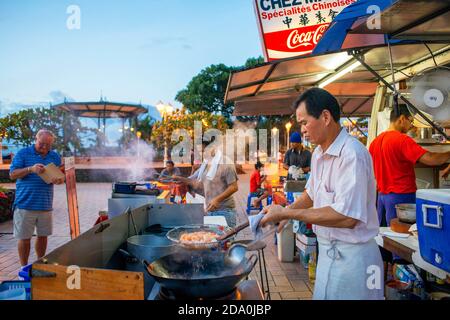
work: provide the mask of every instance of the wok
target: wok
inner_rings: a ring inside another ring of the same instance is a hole
[[[161,258],[150,264],[144,260],[148,273],[159,283],[161,287],[173,293],[178,297],[182,297],[192,299],[212,299],[221,297],[232,292],[250,273],[254,267],[257,261],[257,256],[254,254],[247,258],[244,256],[240,259],[230,258],[227,254],[220,251],[215,251],[211,252],[191,252],[183,254],[172,254]]]

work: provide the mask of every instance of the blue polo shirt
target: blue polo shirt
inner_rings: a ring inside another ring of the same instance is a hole
[[[53,184],[46,184],[37,174],[31,173],[25,177],[16,181],[16,191],[14,207],[25,210],[40,211],[51,211],[53,208],[53,200],[54,188]],[[36,150],[34,145],[23,149],[21,149],[13,159],[10,169],[10,173],[15,170],[30,167],[36,164],[41,164],[46,165],[53,163],[57,166],[61,166],[61,158],[56,152],[51,151],[45,156],[41,156]]]

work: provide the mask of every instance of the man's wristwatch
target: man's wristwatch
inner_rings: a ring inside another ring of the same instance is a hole
[[[31,171],[31,167],[27,167],[27,172],[30,173]]]

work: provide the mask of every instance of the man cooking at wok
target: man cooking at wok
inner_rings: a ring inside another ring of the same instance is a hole
[[[201,166],[193,175],[188,178],[177,176],[173,176],[174,180],[186,183],[192,191],[205,197],[205,211],[207,215],[214,216],[224,216],[229,227],[236,227],[236,208],[233,196],[238,190],[238,178],[234,164],[230,161],[222,154],[220,141],[215,142],[212,140],[202,142],[204,160]]]
[[[380,252],[374,239],[379,230],[376,207],[376,187],[371,157],[366,148],[357,140],[349,135],[340,125],[340,108],[337,99],[323,89],[314,88],[305,92],[299,97],[294,106],[297,118],[306,139],[318,146],[312,155],[311,176],[306,187],[306,191],[290,207],[272,206],[265,208],[266,215],[262,218],[260,225],[264,226],[269,223],[281,222],[280,229],[290,218],[312,224],[318,240],[319,253],[314,294],[314,299],[345,300],[374,300],[383,299],[383,266]]]

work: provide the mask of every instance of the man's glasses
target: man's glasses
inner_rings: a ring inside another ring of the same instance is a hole
[[[45,147],[50,148],[51,146],[51,144],[46,143],[39,141],[37,141],[38,145],[41,147]]]

